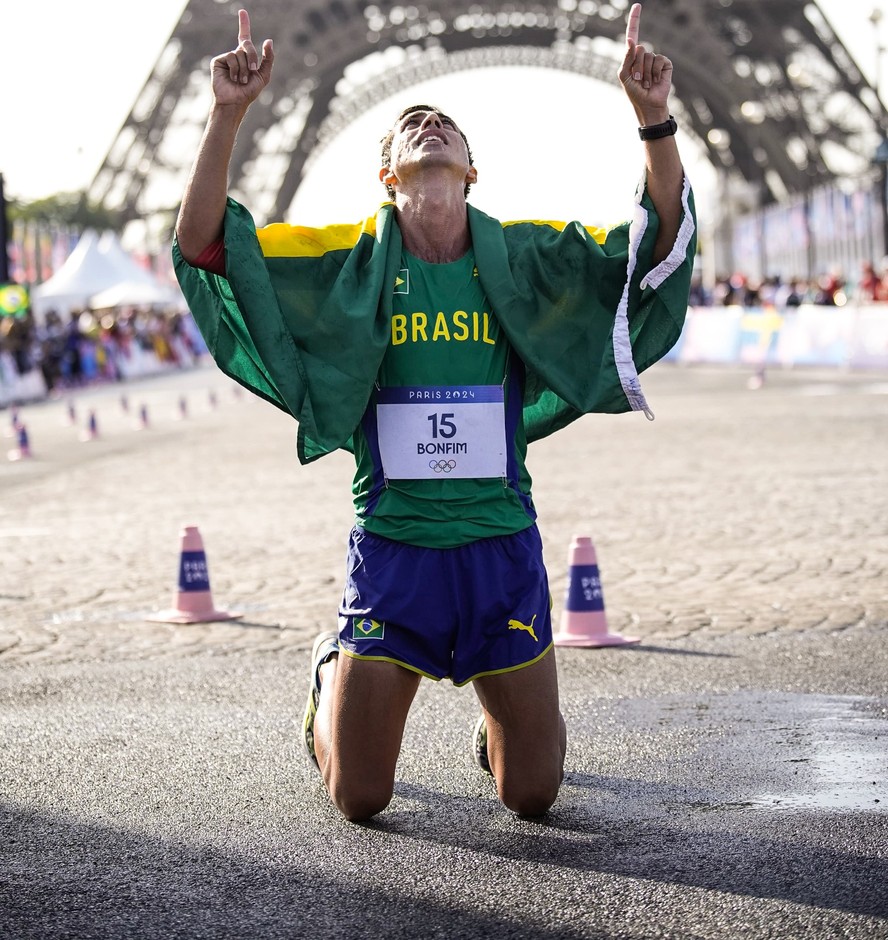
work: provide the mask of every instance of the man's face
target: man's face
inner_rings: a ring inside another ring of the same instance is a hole
[[[467,146],[453,119],[437,111],[420,109],[409,113],[400,118],[394,127],[389,164],[380,170],[380,178],[385,182],[394,183],[409,176],[416,168],[433,166],[450,168],[463,185],[475,181],[475,169],[470,165]]]

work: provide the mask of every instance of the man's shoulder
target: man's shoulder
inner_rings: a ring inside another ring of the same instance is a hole
[[[337,223],[321,226],[298,225],[285,222],[272,223],[257,229],[256,233],[264,256],[268,258],[275,257],[320,257],[332,252],[348,251],[354,248],[363,238],[376,240],[391,211],[391,205],[385,202],[375,214],[355,223]]]
[[[567,231],[587,236],[598,242],[603,242],[607,235],[608,229],[599,226],[587,225],[575,220],[566,220],[531,218],[513,219],[501,221],[469,204],[469,217],[478,228],[495,226],[501,228],[508,239],[510,235],[522,238],[538,236],[543,237],[557,236]]]

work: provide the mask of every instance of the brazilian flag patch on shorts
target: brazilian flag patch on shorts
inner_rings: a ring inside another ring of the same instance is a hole
[[[359,618],[355,617],[353,620],[353,627],[352,638],[356,640],[365,639],[383,639],[385,623],[368,618]]]

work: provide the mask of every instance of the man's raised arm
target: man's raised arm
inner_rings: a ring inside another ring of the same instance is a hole
[[[635,3],[630,9],[626,34],[626,53],[619,74],[620,81],[635,110],[639,123],[649,137],[644,141],[647,184],[647,190],[661,222],[653,254],[655,262],[662,261],[668,254],[677,236],[682,214],[681,197],[684,173],[674,134],[674,125],[668,126],[670,119],[668,100],[672,85],[673,64],[667,57],[647,51],[639,42],[641,4]]]
[[[227,195],[229,166],[238,130],[248,108],[270,81],[274,55],[271,39],[263,41],[261,58],[252,42],[249,16],[246,10],[239,10],[238,48],[213,59],[211,65],[213,100],[208,120],[188,181],[176,224],[176,236],[183,258],[193,264],[203,250],[221,237]]]

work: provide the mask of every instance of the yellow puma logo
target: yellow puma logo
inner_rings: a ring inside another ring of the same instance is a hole
[[[538,639],[533,629],[533,625],[537,615],[535,613],[529,626],[516,619],[510,619],[508,622],[508,630],[522,630],[528,632],[536,643]]]

